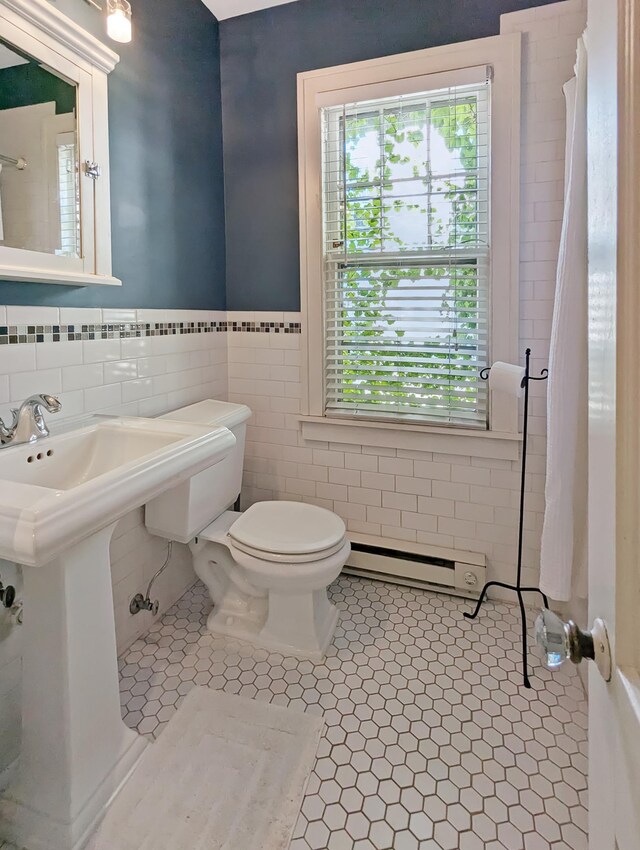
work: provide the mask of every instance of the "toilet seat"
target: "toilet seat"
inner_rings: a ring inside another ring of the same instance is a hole
[[[329,557],[341,549],[345,543],[346,529],[343,521],[333,513],[317,506],[298,502],[278,501],[258,502],[246,510],[229,528],[228,535],[232,546],[258,559],[274,562],[301,563],[320,560]]]
[[[285,562],[289,564],[301,564],[313,562],[327,558],[340,550],[344,546],[345,538],[343,537],[340,542],[327,549],[303,555],[287,554],[268,552],[241,544],[230,538],[230,544],[233,549],[249,555],[259,560],[274,563]]]

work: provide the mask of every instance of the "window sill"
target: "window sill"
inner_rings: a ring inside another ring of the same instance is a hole
[[[400,448],[408,450],[472,456],[494,459],[517,460],[522,435],[518,433],[487,431],[459,428],[441,427],[429,425],[401,424],[310,416],[302,416],[300,420],[303,439],[325,441],[385,448]]]

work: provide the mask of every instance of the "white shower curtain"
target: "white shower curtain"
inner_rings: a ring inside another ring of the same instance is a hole
[[[564,87],[567,110],[567,136],[565,154],[565,202],[558,265],[550,349],[548,391],[548,435],[545,497],[546,501],[541,550],[541,589],[551,598],[561,601],[586,597],[587,441],[587,273],[587,137],[586,118],[587,96],[587,55],[585,34],[578,41],[575,75]]]

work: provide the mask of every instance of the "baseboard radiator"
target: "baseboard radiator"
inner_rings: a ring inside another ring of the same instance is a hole
[[[378,580],[383,580],[468,598],[477,598],[486,580],[486,559],[483,554],[394,540],[355,533],[349,533],[352,550],[344,570],[349,573]]]

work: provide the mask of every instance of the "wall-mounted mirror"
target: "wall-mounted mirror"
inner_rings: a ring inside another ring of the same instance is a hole
[[[108,124],[107,119],[107,75],[119,60],[116,54],[45,0],[0,0],[0,279],[80,285],[121,283],[111,273]]]
[[[51,70],[37,60],[0,38],[0,246],[77,258],[81,256],[79,165],[77,138],[77,86]]]

